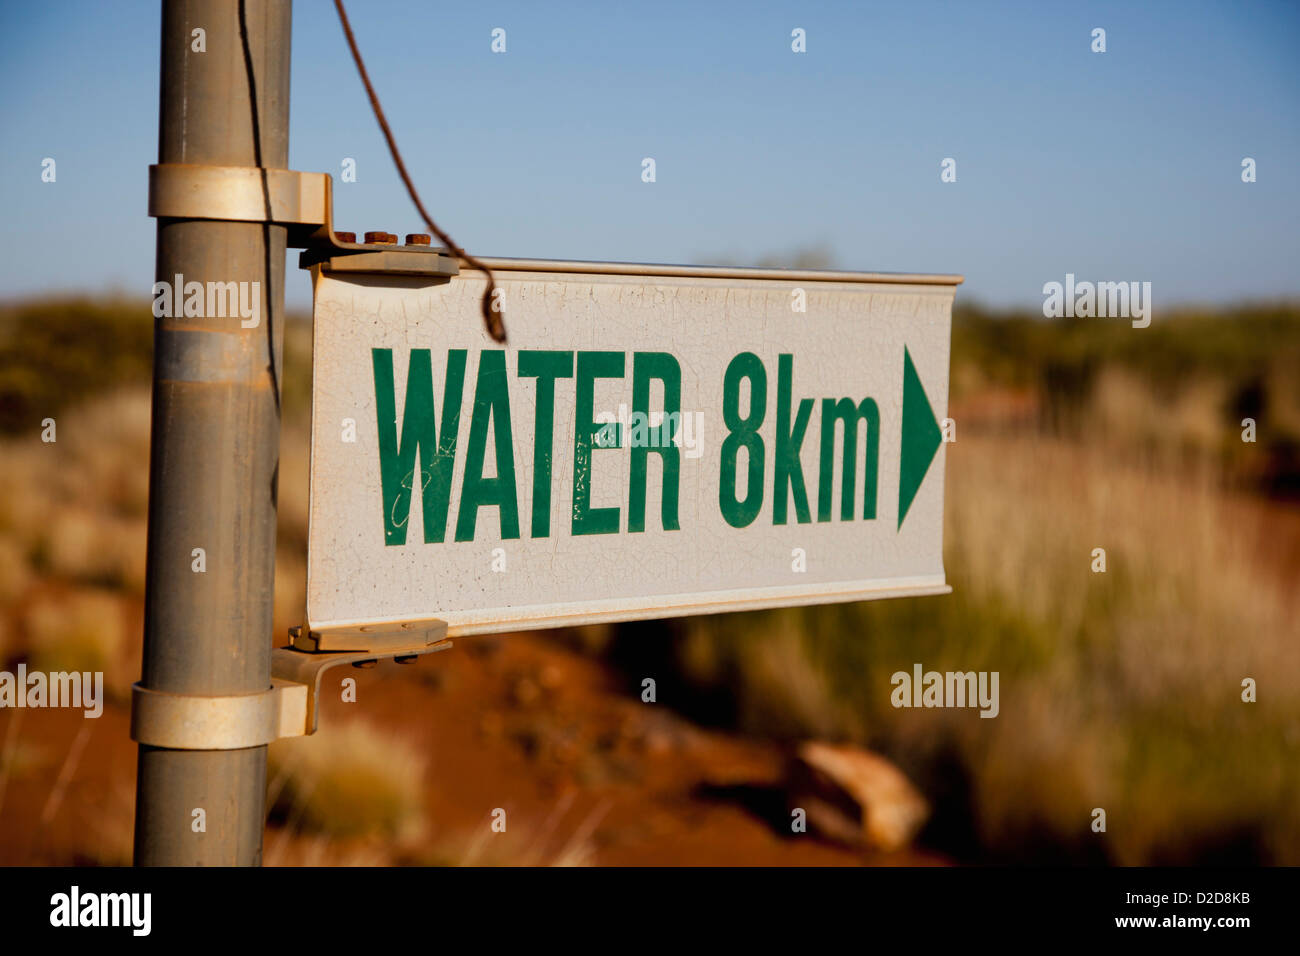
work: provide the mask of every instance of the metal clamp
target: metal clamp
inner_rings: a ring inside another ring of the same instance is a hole
[[[328,174],[298,172],[285,169],[187,164],[159,164],[149,166],[149,215],[158,218],[198,219],[251,222],[269,222],[278,225],[320,227],[329,219],[330,190]]]
[[[281,737],[302,735],[303,712],[308,706],[309,688],[289,681],[273,679],[271,687],[259,693],[221,696],[184,695],[151,690],[137,683],[132,686],[131,738],[145,745],[182,750],[229,750],[261,746]]]
[[[318,265],[326,272],[393,273],[444,279],[459,273],[459,261],[444,248],[428,245],[363,244],[341,240],[334,230],[332,215],[332,177],[328,174],[259,167],[186,164],[156,164],[149,167],[148,215],[157,218],[269,223],[287,227],[287,246],[306,250],[300,256],[300,267],[307,268]]]
[[[176,694],[148,689],[137,683],[132,687],[131,739],[144,745],[181,750],[228,750],[262,746],[280,738],[310,735],[317,730],[320,681],[325,670],[346,664],[365,666],[383,659],[393,659],[400,663],[410,663],[420,656],[451,648],[444,622],[425,622],[415,629],[386,631],[366,635],[371,646],[362,646],[359,638],[354,638],[355,649],[336,651],[310,651],[291,646],[272,650],[272,686],[261,692],[240,695],[210,696]]]

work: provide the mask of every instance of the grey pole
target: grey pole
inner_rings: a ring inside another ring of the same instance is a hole
[[[258,282],[261,319],[255,328],[242,328],[240,317],[156,317],[151,447],[147,577],[142,685],[150,690],[189,695],[232,695],[264,691],[270,684],[286,230],[282,225],[160,218],[157,227],[156,278],[163,282]],[[159,163],[287,167],[291,0],[164,0],[162,7]],[[137,865],[259,865],[265,816],[266,747],[221,751],[182,751],[139,745],[134,859]],[[206,832],[196,832],[197,809],[204,810]],[[203,30],[204,52],[196,52],[196,30]],[[197,572],[197,549],[202,549],[204,570]]]

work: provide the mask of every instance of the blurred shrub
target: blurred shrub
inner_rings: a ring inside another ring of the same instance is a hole
[[[401,840],[417,836],[423,828],[423,780],[427,759],[420,747],[401,737],[357,719],[337,726],[324,725],[314,736],[277,741],[268,748],[271,814],[288,828],[343,837],[374,835]]]
[[[148,299],[105,298],[101,299],[44,297],[0,306],[0,435],[38,432],[41,421],[98,394],[131,385],[150,385],[152,373],[154,322]],[[284,366],[281,378],[285,416],[297,420],[305,419],[310,399],[311,324],[300,314],[290,314],[285,321]]]
[[[1300,327],[1300,304],[1262,303],[1212,310],[1184,308],[1158,312],[1148,329],[1134,329],[1123,320],[1078,319],[1049,321],[1029,312],[992,312],[965,303],[954,306],[951,401],[960,425],[966,410],[977,423],[989,394],[1032,396],[1033,424],[1046,433],[1074,439],[1103,439],[1114,453],[1150,459],[1153,454],[1178,467],[1193,458],[1210,456],[1232,480],[1281,496],[1300,497]],[[1241,441],[1242,418],[1255,419],[1258,439],[1252,444]]]
[[[96,393],[127,384],[150,382],[154,325],[148,301],[69,299],[38,299],[0,307],[0,434],[39,431],[41,419],[50,417]]]
[[[129,652],[123,600],[114,593],[98,589],[77,589],[72,591],[43,593],[31,602],[23,618],[29,669],[48,672],[104,672],[105,690],[121,701],[126,698],[138,663]]]
[[[20,544],[8,536],[0,535],[0,607],[6,606],[17,599],[26,589],[32,578],[31,572]],[[3,639],[0,637],[0,660],[3,655]]]
[[[1068,369],[1081,377],[1114,362],[1144,372],[1158,385],[1172,387],[1193,376],[1210,373],[1245,384],[1281,358],[1300,354],[1300,304],[1248,304],[1218,309],[1179,308],[1157,313],[1148,329],[1134,329],[1124,320],[1092,319],[1047,320],[1030,312],[995,312],[959,301],[953,309],[953,364],[971,364],[982,370],[984,380],[997,384],[1051,384],[1043,379],[1044,370]]]
[[[45,444],[36,435],[2,442],[6,468],[0,470],[0,528],[29,570],[142,595],[144,588],[148,475],[149,395],[146,387],[111,393],[59,416],[57,443]]]
[[[811,736],[864,743],[895,759],[937,806],[932,844],[970,859],[1141,864],[1207,861],[1300,864],[1300,671],[1293,664],[1300,633],[1294,589],[1287,586],[1285,547],[1271,522],[1245,523],[1241,504],[1222,495],[1211,477],[1117,464],[1085,447],[1048,439],[966,438],[948,448],[945,564],[953,595],[825,606],[623,627],[613,653],[631,676],[654,672],[695,717],[791,740]],[[991,721],[964,709],[894,709],[890,676],[917,663],[927,671],[999,671],[1001,714]],[[1268,688],[1268,701],[1242,703],[1240,682],[1249,676]],[[1108,810],[1109,832],[1095,835],[1088,827],[1094,806]],[[1103,575],[1090,570],[1092,548],[1106,547],[1108,567]],[[667,629],[669,640],[647,641],[647,628]]]

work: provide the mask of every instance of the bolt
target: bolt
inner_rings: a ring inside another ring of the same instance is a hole
[[[395,662],[399,664],[408,664],[415,663],[418,659],[418,655],[403,655],[394,657]]]
[[[356,232],[335,232],[335,237],[337,241],[345,243],[356,243]]]
[[[371,231],[365,233],[365,243],[370,244],[391,244],[396,243],[396,236],[382,231]]]
[[[377,659],[369,659],[367,660],[361,660],[353,662],[352,666],[359,669],[369,669],[375,667],[377,663]]]
[[[431,243],[431,237],[427,234],[406,234],[405,241],[407,245],[416,245],[429,246]]]

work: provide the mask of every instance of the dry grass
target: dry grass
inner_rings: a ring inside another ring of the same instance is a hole
[[[1225,439],[1223,410],[1229,402],[1230,392],[1228,382],[1204,375],[1181,383],[1179,389],[1171,395],[1162,396],[1155,393],[1146,379],[1132,370],[1121,366],[1112,366],[1099,370],[1083,428],[1090,447],[1103,448],[1113,451],[1140,449],[1147,460],[1175,466],[1186,456],[1208,459],[1219,450]]]
[[[269,835],[264,851],[263,864],[267,866],[324,867],[371,867],[392,865],[393,861],[390,847],[383,840],[369,839],[341,839],[320,835],[297,835],[292,839],[284,839],[282,834]]]
[[[15,710],[7,720],[4,734],[0,736],[0,810],[3,810],[7,788],[10,780],[20,780],[29,775],[45,770],[54,759],[48,748],[32,738],[30,725],[24,734],[22,710]]]
[[[435,839],[418,861],[425,865],[470,866],[535,866],[562,867],[595,865],[593,834],[609,810],[609,803],[601,803],[578,815],[572,812],[576,794],[572,789],[559,799],[543,821],[523,824],[506,814],[504,830],[493,830],[494,817],[489,813],[475,830]]]
[[[993,840],[1022,830],[1026,794],[1037,794],[1038,822],[1063,835],[1077,827],[1087,806],[1110,807],[1109,855],[1118,862],[1137,863],[1169,858],[1198,837],[1211,844],[1221,831],[1248,827],[1271,858],[1297,863],[1296,827],[1300,822],[1300,775],[1286,754],[1300,724],[1300,670],[1292,665],[1297,630],[1294,604],[1260,564],[1268,545],[1237,524],[1237,513],[1205,474],[1179,482],[1149,470],[1116,467],[1057,442],[972,442],[954,454],[948,566],[973,603],[1016,607],[1036,634],[1049,639],[1043,666],[1020,672],[1018,687],[1003,677],[1006,700],[997,735],[977,742],[991,759],[977,790],[983,821]],[[1241,702],[1241,681],[1248,676],[1260,681],[1261,704]],[[1095,546],[1108,550],[1107,574],[1092,574],[1088,557]]]
[[[1218,852],[1290,863],[1300,863],[1300,764],[1293,758],[1300,735],[1300,671],[1293,662],[1299,636],[1295,599],[1269,565],[1270,540],[1241,521],[1242,505],[1222,492],[1208,468],[1176,478],[1154,468],[1112,463],[1102,451],[1044,438],[984,438],[966,435],[950,448],[945,562],[956,593],[949,597],[883,602],[690,623],[681,656],[686,672],[706,682],[721,672],[742,697],[765,705],[761,716],[742,705],[742,725],[755,730],[855,738],[885,749],[930,786],[948,786],[955,771],[969,779],[968,811],[979,842],[995,856],[1026,859],[1041,851],[1078,859],[1100,855],[1119,863],[1181,862]],[[889,704],[889,675],[916,662],[935,670],[997,670],[1001,675],[1001,716],[991,721],[962,710],[896,710]],[[1109,832],[1093,835],[1088,827],[1093,806],[1108,809]],[[1241,680],[1258,680],[1260,703],[1241,702]],[[1099,546],[1107,551],[1107,573],[1093,574],[1091,552]]]
[[[280,448],[280,467],[277,504],[277,533],[281,548],[305,555],[307,539],[309,473],[310,453],[310,431],[306,423],[286,422],[282,429]]]
[[[86,858],[98,866],[123,867],[132,866],[134,855],[134,777],[127,774],[116,775],[87,821],[84,844]]]
[[[381,836],[398,844],[418,838],[423,831],[423,780],[428,760],[421,749],[406,739],[359,719],[331,727],[326,725],[311,737],[279,741],[270,747],[268,777],[270,781],[268,804],[274,817],[283,821],[286,834],[300,831],[335,837]]]
[[[104,672],[105,691],[120,700],[126,700],[138,663],[131,652],[134,645],[128,641],[124,602],[115,592],[98,589],[76,589],[71,591],[43,594],[29,603],[23,620],[28,662],[32,670],[51,672],[57,671]]]
[[[694,619],[688,626],[693,638],[681,644],[679,664],[694,683],[728,688],[735,693],[735,718],[740,726],[753,733],[783,737],[813,736],[832,739],[852,734],[858,723],[855,712],[834,694],[828,674],[811,659],[800,639],[805,613],[795,609],[770,612],[759,630],[750,630],[744,627],[750,616],[723,615]],[[733,652],[737,641],[743,642],[743,661],[738,662]]]
[[[17,600],[26,590],[33,578],[31,571],[20,544],[10,537],[0,536],[0,606],[7,605]],[[3,655],[3,643],[0,637],[0,655]]]
[[[68,411],[57,420],[57,442],[43,443],[37,435],[6,441],[2,452],[7,466],[0,473],[0,535],[24,556],[23,565],[40,573],[89,584],[98,584],[138,595],[143,593],[146,544],[149,420],[149,389],[135,388],[114,394],[88,406]]]

